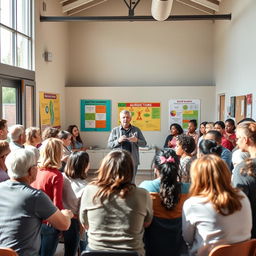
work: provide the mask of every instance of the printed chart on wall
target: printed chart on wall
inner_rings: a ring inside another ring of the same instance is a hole
[[[60,128],[60,95],[58,94],[49,93],[43,92],[39,92],[40,115],[40,121],[41,129],[43,130],[48,127],[53,127]]]
[[[109,100],[81,100],[80,103],[80,130],[83,131],[110,131],[111,129],[111,101]]]
[[[188,127],[188,123],[190,119],[196,119],[199,124],[200,122],[200,100],[196,99],[195,100],[185,99],[179,99],[173,100],[169,100],[169,124],[176,123],[180,124],[185,131]]]
[[[132,125],[139,127],[142,131],[160,131],[160,123],[161,125],[160,114],[161,112],[160,103],[118,103],[118,121],[119,119],[119,113],[123,110],[129,110],[132,114],[132,122],[131,120]],[[120,120],[119,123],[120,125]]]

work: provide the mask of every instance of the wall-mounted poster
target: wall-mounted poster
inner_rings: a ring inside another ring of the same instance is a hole
[[[109,100],[81,100],[80,103],[80,130],[83,131],[110,131],[111,129],[111,101]]]
[[[200,123],[200,100],[196,99],[173,99],[169,100],[169,124],[176,123],[180,124],[185,131],[188,127],[188,123],[190,119],[196,119],[198,124]]]
[[[40,112],[40,125],[42,130],[43,130],[48,127],[53,127],[60,128],[60,95],[58,94],[42,92],[39,92],[39,100],[40,108],[39,106]]]
[[[160,131],[161,120],[160,119],[161,108],[160,107],[160,103],[118,103],[118,121],[120,125],[119,114],[122,110],[127,110],[131,112],[132,114],[132,122],[131,120],[132,125],[139,127],[142,131]]]
[[[247,94],[246,97],[246,117],[248,118],[252,118],[252,94]]]

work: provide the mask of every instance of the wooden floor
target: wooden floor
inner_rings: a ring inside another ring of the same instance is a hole
[[[143,181],[146,180],[152,180],[153,178],[153,172],[150,170],[138,170],[138,172],[136,176],[135,182],[137,186]],[[64,254],[64,249],[63,244],[60,243],[57,248],[55,255],[56,256],[63,256]],[[89,177],[89,179],[91,179],[96,176],[95,175],[94,172],[90,172]]]

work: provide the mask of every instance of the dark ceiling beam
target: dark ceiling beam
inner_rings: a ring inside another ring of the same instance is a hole
[[[157,21],[151,16],[40,16],[40,21],[43,22],[59,22],[78,21]],[[191,20],[189,21],[198,20],[231,20],[231,14],[220,14],[216,15],[172,15],[164,21],[186,21]]]

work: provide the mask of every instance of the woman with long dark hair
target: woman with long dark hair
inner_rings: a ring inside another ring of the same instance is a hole
[[[153,166],[156,177],[156,180],[143,181],[139,186],[149,191],[153,202],[153,212],[154,216],[151,224],[145,231],[144,239],[145,241],[146,255],[151,256],[162,255],[160,256],[179,255],[183,240],[182,239],[181,228],[182,222],[181,218],[182,214],[182,208],[183,202],[187,199],[187,195],[189,187],[189,184],[181,183],[179,175],[179,166],[180,162],[178,157],[173,149],[165,149],[161,150],[157,150],[153,162]]]

